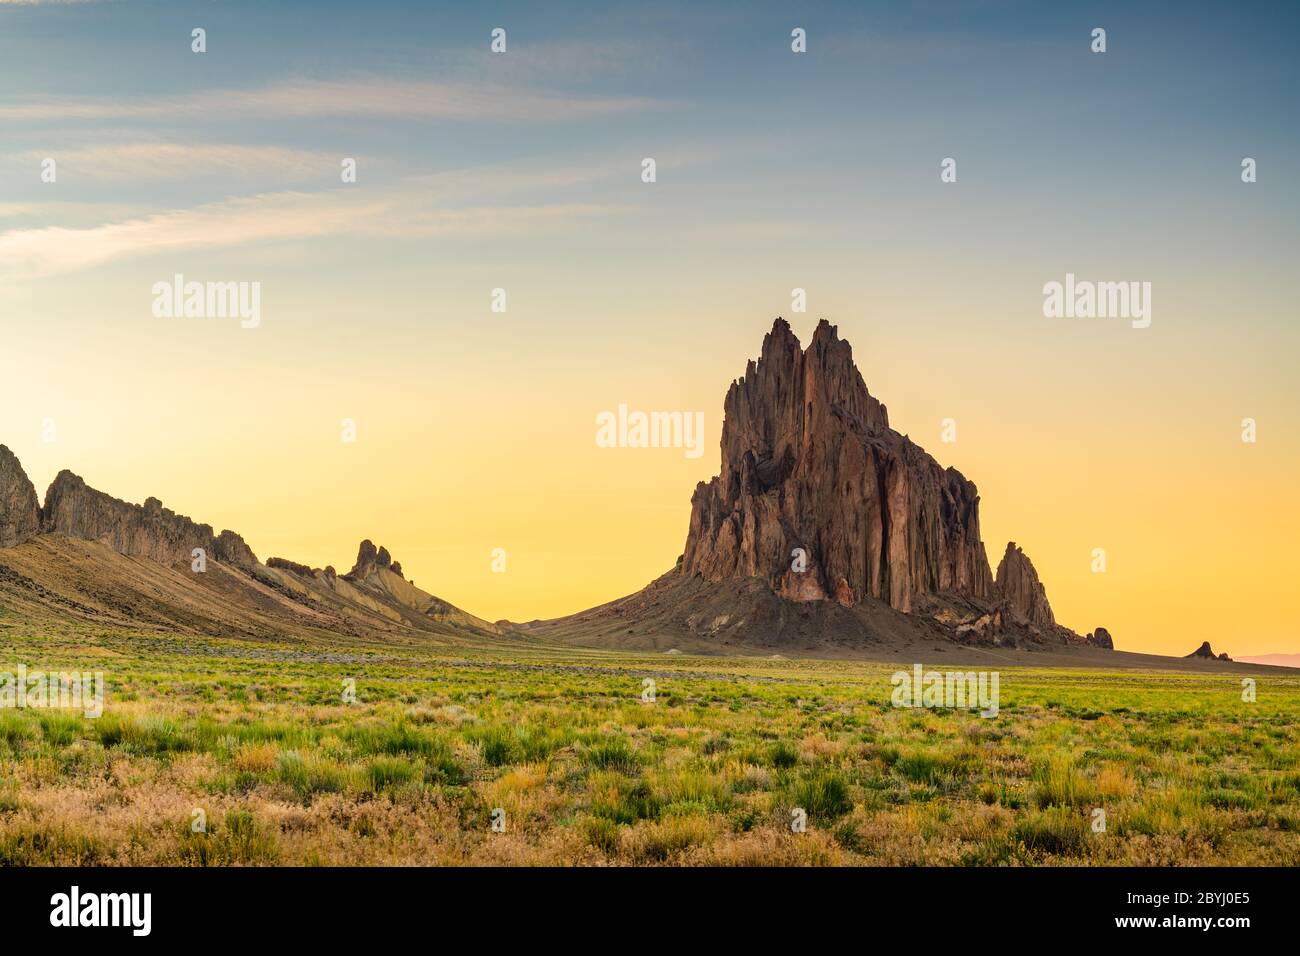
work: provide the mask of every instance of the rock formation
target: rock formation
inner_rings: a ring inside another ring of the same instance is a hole
[[[25,541],[39,533],[41,524],[39,501],[34,487],[28,478],[16,456],[4,445],[0,445],[0,548],[12,547]]]
[[[1200,647],[1184,657],[1191,658],[1201,658],[1213,660],[1230,661],[1232,659],[1225,653],[1215,655],[1208,641],[1204,641]]]
[[[267,567],[289,571],[303,577],[314,577],[316,572],[309,566],[283,558],[272,556],[265,561]]]
[[[998,566],[995,580],[997,592],[1005,601],[1009,610],[1018,620],[1043,627],[1054,627],[1055,620],[1043,586],[1031,561],[1014,542],[1009,542],[1005,553]]]
[[[1098,627],[1094,631],[1085,636],[1085,642],[1091,645],[1108,649],[1114,649],[1112,637],[1106,629],[1102,627]]]
[[[230,530],[223,530],[214,541],[211,553],[220,561],[246,567],[250,567],[258,563],[258,559],[240,535]],[[210,527],[204,525],[200,527]]]
[[[343,577],[348,580],[363,580],[380,569],[386,569],[401,577],[401,563],[393,562],[390,554],[385,547],[381,546],[377,548],[370,539],[364,539],[359,546],[358,556],[352,569]]]
[[[996,594],[979,529],[977,489],[955,469],[943,467],[909,439],[889,428],[886,407],[870,395],[852,359],[851,347],[823,319],[805,351],[785,321],[779,318],[764,340],[761,356],[727,392],[721,442],[722,474],[696,488],[681,573],[714,582],[746,576],[764,578],[777,593],[793,601],[835,600],[848,608],[869,597],[910,612],[927,596],[945,591],[987,600]]]
[[[122,554],[149,558],[167,565],[191,562],[193,549],[202,548],[208,558],[246,567],[254,566],[258,560],[240,536],[228,530],[215,537],[211,526],[194,522],[163,507],[159,499],[150,497],[141,505],[131,504],[91,488],[79,477],[64,469],[56,477],[47,492],[45,505],[41,512],[41,531],[105,543]]]
[[[839,606],[851,610],[883,605],[939,625],[951,639],[1016,646],[1022,640],[1080,644],[1086,639],[1057,623],[1032,561],[1010,542],[994,576],[980,535],[978,489],[955,468],[945,468],[911,440],[890,427],[887,408],[869,393],[848,345],[824,319],[804,350],[786,322],[778,318],[764,339],[760,356],[729,389],[724,402],[720,475],[696,487],[686,545],[675,572],[678,578],[714,586],[761,581],[776,597],[797,606]],[[1100,628],[1092,643],[1110,647],[1110,637]],[[616,606],[617,613],[637,613],[634,602]]]

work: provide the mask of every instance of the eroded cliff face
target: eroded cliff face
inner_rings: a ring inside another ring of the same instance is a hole
[[[386,569],[401,577],[402,571],[400,563],[392,560],[390,554],[386,548],[382,546],[376,547],[370,539],[364,539],[359,546],[357,559],[353,567],[343,578],[350,580],[364,580],[368,578],[380,569]]]
[[[997,590],[1004,600],[1008,609],[1018,620],[1042,627],[1053,627],[1056,622],[1043,586],[1031,561],[1014,542],[1009,542],[997,570],[995,582]]]
[[[713,582],[747,576],[764,578],[779,595],[797,601],[833,599],[849,607],[870,596],[902,611],[912,611],[927,595],[948,592],[981,599],[996,598],[994,582],[980,535],[977,488],[953,468],[944,469],[925,451],[889,427],[886,407],[870,395],[852,359],[851,349],[823,319],[805,351],[786,322],[779,318],[764,340],[761,356],[729,390],[724,404],[721,475],[697,486],[681,572]],[[806,568],[797,569],[800,548]]]
[[[215,536],[210,525],[197,523],[164,507],[157,498],[149,498],[141,505],[128,503],[91,488],[80,477],[65,469],[57,475],[47,492],[45,505],[41,512],[41,531],[105,543],[122,554],[149,558],[164,564],[191,564],[193,548],[202,548],[208,558],[245,567],[255,566],[258,560],[240,536],[229,530]]]
[[[8,548],[24,542],[40,532],[40,508],[35,489],[17,458],[7,446],[0,444],[0,548]]]

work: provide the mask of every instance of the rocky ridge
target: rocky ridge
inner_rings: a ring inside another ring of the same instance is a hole
[[[227,529],[215,536],[211,525],[197,523],[164,507],[159,499],[150,496],[142,505],[131,504],[89,487],[81,477],[63,469],[49,487],[41,514],[41,532],[62,534],[75,538],[103,542],[122,554],[149,558],[163,564],[190,564],[195,549],[201,549],[205,557],[247,568],[258,564],[257,558],[239,535]]]
[[[29,595],[42,595],[79,614],[91,614],[97,602],[117,594],[97,615],[109,614],[123,623],[171,623],[183,628],[216,626],[250,634],[318,629],[353,634],[379,629],[496,634],[497,628],[408,582],[386,548],[362,541],[355,566],[347,575],[339,576],[331,565],[321,570],[278,556],[262,564],[241,536],[227,529],[220,532],[164,507],[156,497],[135,505],[96,490],[71,471],[61,470],[49,487],[43,508],[16,455],[0,444],[0,547],[6,554],[0,574]],[[69,596],[63,599],[18,568],[39,568],[42,560],[53,560]],[[146,560],[170,571],[141,592],[138,579],[151,573],[106,559],[111,553]],[[222,595],[206,624],[198,624],[194,607],[207,606],[211,597],[197,592],[215,590]],[[179,588],[199,589],[169,602],[163,598]],[[100,574],[108,575],[102,587],[91,584]],[[71,546],[73,542],[92,542],[93,548]],[[64,570],[80,568],[64,579]],[[199,550],[205,560],[195,562]]]

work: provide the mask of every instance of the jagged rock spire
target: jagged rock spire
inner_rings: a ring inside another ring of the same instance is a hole
[[[344,577],[350,580],[363,580],[380,569],[387,569],[401,577],[402,572],[400,563],[392,561],[390,554],[384,546],[376,547],[370,539],[365,539],[359,544],[358,556],[353,568]]]
[[[1012,613],[1017,619],[1040,626],[1051,626],[1056,623],[1043,586],[1031,561],[1014,542],[1009,542],[997,569],[996,586]]]
[[[725,399],[720,476],[697,486],[681,571],[714,581],[758,575],[790,600],[835,599],[848,606],[870,596],[908,612],[926,595],[946,591],[984,598],[993,596],[993,580],[979,532],[977,489],[953,468],[945,469],[907,438],[890,429],[886,407],[870,394],[852,358],[852,349],[824,319],[805,351],[785,320],[778,318],[764,340],[759,360],[749,362],[744,377],[732,384]],[[806,570],[791,568],[795,548],[806,554]]]

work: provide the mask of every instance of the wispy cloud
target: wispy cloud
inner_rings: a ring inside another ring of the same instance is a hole
[[[281,147],[223,143],[202,144],[142,141],[32,150],[9,155],[8,161],[36,166],[46,157],[55,157],[62,172],[71,173],[79,180],[100,180],[177,179],[208,175],[257,176],[263,180],[272,175],[291,178],[337,176],[340,155]]]
[[[160,118],[263,117],[381,116],[386,117],[433,117],[464,120],[499,119],[545,121],[602,116],[654,108],[663,104],[651,98],[560,93],[507,86],[488,86],[458,82],[417,82],[367,78],[335,81],[305,80],[252,89],[224,89],[169,96],[132,98],[108,97],[47,97],[20,103],[0,104],[0,121],[59,122],[74,120],[120,120]]]
[[[189,249],[282,241],[310,240],[340,235],[409,238],[481,239],[552,233],[590,224],[594,219],[636,211],[637,204],[620,200],[619,181],[637,182],[640,154],[599,156],[563,164],[516,163],[465,168],[408,176],[376,189],[341,186],[314,192],[281,190],[178,209],[122,212],[121,208],[97,204],[0,203],[0,218],[29,219],[36,209],[48,215],[57,208],[63,225],[22,225],[0,232],[0,282],[42,278],[88,269],[119,260]],[[717,159],[722,152],[716,148],[685,145],[659,150],[661,167],[678,169]],[[600,184],[614,185],[613,202],[594,199]]]
[[[614,203],[520,200],[511,204],[500,203],[501,197],[526,191],[547,181],[548,177],[505,170],[464,172],[405,180],[384,192],[339,188],[322,192],[275,192],[136,216],[80,228],[57,226],[12,229],[0,233],[0,280],[14,281],[66,274],[128,258],[199,248],[291,240],[309,240],[338,235],[419,238],[432,237],[479,238],[513,236],[565,229],[628,208]],[[592,170],[551,174],[550,182],[575,184],[592,175]]]
[[[383,208],[377,204],[369,208],[347,201],[330,202],[326,196],[287,193],[245,198],[82,228],[53,227],[13,230],[0,234],[0,268],[9,278],[40,277],[88,268],[126,257],[210,245],[306,237],[340,231],[357,215],[379,214]]]

